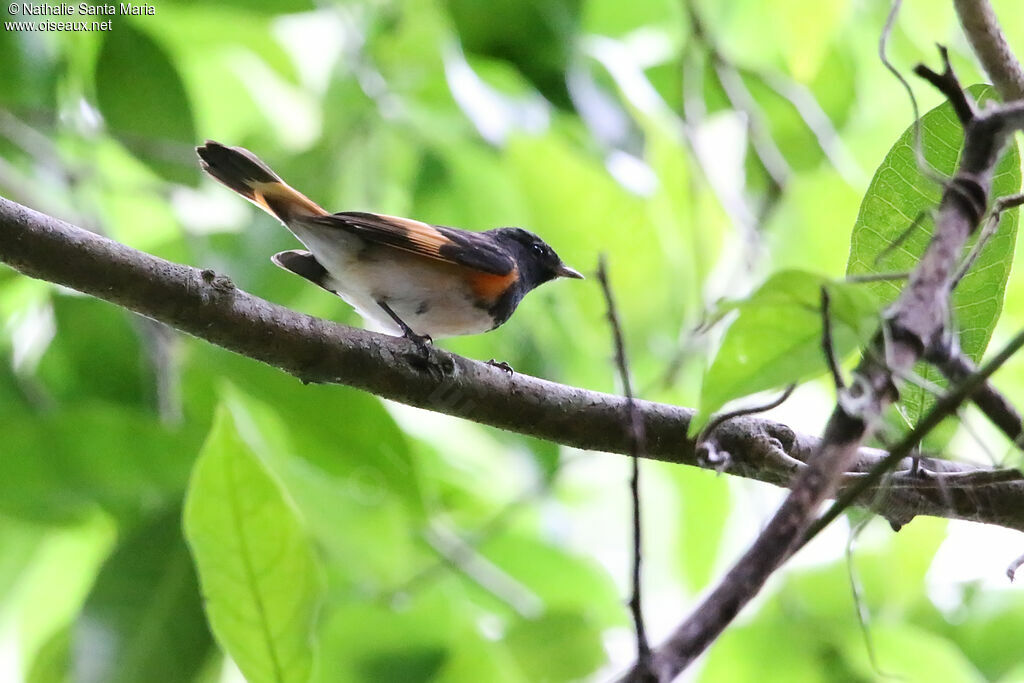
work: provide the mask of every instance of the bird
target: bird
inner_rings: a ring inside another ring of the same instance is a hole
[[[582,274],[565,264],[553,249],[538,236],[520,227],[503,227],[477,232],[378,213],[351,211],[330,213],[286,183],[251,151],[208,140],[196,149],[203,172],[276,218],[307,248],[280,252],[270,257],[273,263],[340,297],[380,331],[411,340],[425,353],[425,345],[438,338],[485,333],[506,323],[528,292],[555,278],[584,279]],[[508,364],[491,362],[506,370]]]

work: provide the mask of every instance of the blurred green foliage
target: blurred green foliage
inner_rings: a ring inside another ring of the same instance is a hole
[[[795,429],[818,431],[832,390],[818,349],[820,286],[831,288],[841,360],[849,365],[890,289],[839,283],[846,271],[906,269],[910,254],[873,259],[939,189],[918,175],[909,142],[910,103],[874,56],[887,2],[696,2],[702,33],[678,0],[427,0],[315,3],[304,0],[159,0],[155,16],[113,17],[111,32],[0,32],[0,194],[165,258],[216,269],[249,291],[304,312],[358,325],[343,302],[274,267],[267,257],[296,243],[279,225],[199,174],[191,147],[206,138],[251,148],[293,185],[331,210],[371,210],[475,229],[518,224],[540,233],[570,264],[589,274],[600,252],[608,254],[637,385],[644,397],[712,411],[752,393],[804,381],[783,411]],[[560,681],[610,677],[632,659],[626,599],[630,540],[623,457],[579,452],[390,404],[341,386],[313,386],[98,302],[0,269],[0,614],[0,678],[36,681],[220,681],[228,654],[251,681]],[[772,680],[1020,680],[1024,602],[989,582],[958,579],[932,560],[946,535],[946,522],[917,519],[897,535],[871,524],[853,558],[872,646],[861,631],[838,531],[816,557],[804,557],[713,647],[695,675],[701,681]],[[647,609],[654,637],[661,637],[755,532],[778,491],[702,471],[645,463]],[[616,391],[601,292],[589,282],[555,282],[530,295],[509,323],[490,334],[441,342],[469,357],[505,359],[520,371],[596,390]],[[965,346],[974,356],[1024,321],[1019,275],[1010,271],[1017,219],[1008,215],[957,299]],[[935,64],[934,41],[962,48],[949,3],[906,7],[891,40],[890,55],[904,72],[917,60]],[[944,174],[952,170],[961,133],[942,106],[925,116],[925,154]],[[995,3],[1013,43],[1024,50],[1024,8],[1007,0]],[[961,547],[954,555],[969,575],[1002,577],[1002,570]],[[996,183],[1000,194],[1020,188],[1019,155],[1005,156]],[[1024,363],[1015,360],[997,378],[1012,397],[1024,397]],[[965,52],[953,53],[964,83],[984,80]],[[918,86],[922,112],[941,104],[937,92]],[[926,220],[906,244],[916,254],[932,225]],[[914,393],[905,413],[914,420],[925,398]]]

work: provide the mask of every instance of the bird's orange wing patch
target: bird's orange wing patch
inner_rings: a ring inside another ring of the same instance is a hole
[[[449,260],[441,255],[441,248],[451,244],[451,240],[432,225],[417,220],[381,214],[375,214],[383,223],[389,224],[403,235],[410,243],[416,252],[436,258]]]
[[[416,220],[380,214],[359,212],[341,212],[329,215],[311,218],[312,223],[350,232],[372,242],[451,264],[479,271],[483,274],[507,277],[515,270],[515,263],[511,256],[487,233],[475,233],[458,229],[432,225]]]

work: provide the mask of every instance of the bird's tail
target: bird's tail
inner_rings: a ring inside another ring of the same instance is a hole
[[[213,178],[287,224],[292,219],[304,217],[328,215],[326,211],[304,195],[288,185],[254,154],[241,147],[230,147],[208,140],[205,144],[196,148],[202,169]]]

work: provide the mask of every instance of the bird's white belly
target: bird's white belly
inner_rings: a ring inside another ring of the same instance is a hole
[[[292,230],[330,274],[330,287],[378,331],[398,336],[402,335],[402,330],[376,302],[383,301],[416,333],[436,338],[485,332],[495,327],[493,317],[486,309],[478,306],[469,285],[460,283],[453,268],[449,269],[424,257],[413,255],[391,247],[372,245],[368,247],[360,238],[332,230],[328,235],[318,229],[303,229],[299,226],[292,226]]]

